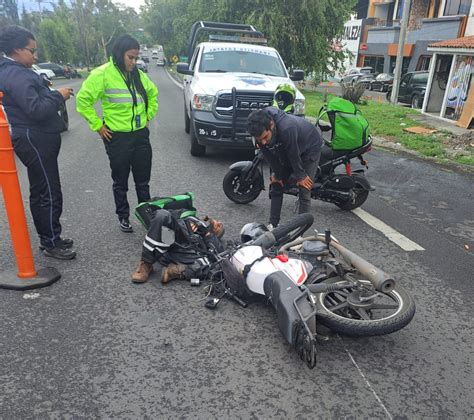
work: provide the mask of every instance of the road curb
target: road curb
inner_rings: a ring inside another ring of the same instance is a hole
[[[402,145],[381,137],[373,137],[373,144],[375,149],[381,149],[406,155],[412,158],[425,162],[459,173],[471,175],[474,175],[474,167],[466,165],[457,164],[453,162],[438,161],[438,159],[426,156],[421,155],[415,151],[406,148]]]
[[[176,84],[182,89],[182,85],[183,81],[177,77],[174,73],[170,72],[169,70],[165,68],[165,70],[168,75],[175,83]]]

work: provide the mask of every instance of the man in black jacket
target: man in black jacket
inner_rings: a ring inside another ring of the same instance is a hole
[[[256,145],[262,152],[272,170],[270,193],[271,197],[270,228],[278,226],[282,207],[284,186],[288,182],[291,175],[293,175],[299,188],[298,200],[299,204],[298,213],[300,214],[309,212],[311,203],[311,190],[319,161],[323,142],[321,132],[318,128],[301,117],[288,114],[274,107],[269,107],[254,111],[248,116],[248,131],[255,139]]]
[[[73,243],[72,239],[61,238],[61,225],[59,220],[62,212],[62,195],[57,160],[61,143],[60,133],[64,127],[64,123],[59,114],[60,109],[73,93],[72,88],[61,88],[55,91],[50,90],[44,79],[30,69],[36,61],[37,44],[34,35],[26,29],[16,26],[7,26],[0,31],[0,91],[4,93],[3,103],[11,130],[12,141],[15,152],[27,169],[30,186],[30,207],[34,222],[40,241],[40,247],[45,255],[60,259],[72,259],[77,255],[72,249]]]

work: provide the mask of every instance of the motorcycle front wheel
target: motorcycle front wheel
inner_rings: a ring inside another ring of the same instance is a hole
[[[230,170],[225,176],[223,180],[223,189],[226,196],[232,201],[238,204],[247,204],[255,200],[259,195],[263,188],[262,182],[258,176],[253,182],[246,184],[241,184],[240,176],[241,172],[240,171]]]
[[[376,298],[361,303],[355,298],[354,290],[350,288],[324,293],[317,295],[317,318],[319,322],[337,333],[350,336],[373,336],[390,334],[403,328],[411,321],[414,316],[416,309],[414,301],[410,296],[401,286],[397,285],[390,293],[377,292]],[[340,281],[339,277],[325,280],[325,283],[333,283]],[[369,284],[367,280],[358,280]]]
[[[368,182],[364,176],[357,174],[353,174],[352,176],[354,180],[355,185],[353,189],[354,195],[353,200],[348,201],[344,203],[336,204],[336,205],[343,210],[347,210],[349,211],[359,207],[367,200],[369,193],[367,189]]]

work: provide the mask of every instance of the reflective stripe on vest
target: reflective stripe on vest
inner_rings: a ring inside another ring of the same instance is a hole
[[[107,98],[110,103],[133,103],[133,99],[131,95],[128,97],[109,97]],[[137,95],[137,101],[138,103],[142,103],[144,102],[142,97]]]

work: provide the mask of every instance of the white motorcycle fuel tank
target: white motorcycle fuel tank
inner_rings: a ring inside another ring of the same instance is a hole
[[[264,295],[264,281],[267,276],[277,271],[283,271],[295,284],[299,285],[303,284],[312,268],[310,264],[301,260],[289,258],[285,255],[280,255],[274,258],[265,257],[261,260],[254,263],[249,272],[246,280],[248,288],[253,292],[259,294]],[[245,267],[263,256],[262,248],[259,246],[249,246],[239,249],[231,258],[231,262],[242,275]]]

